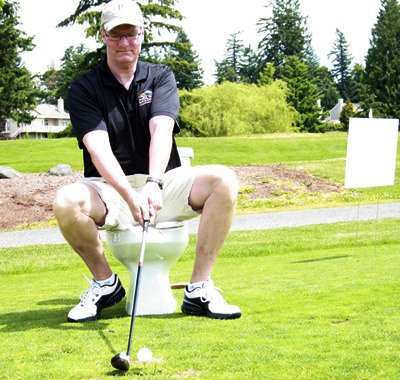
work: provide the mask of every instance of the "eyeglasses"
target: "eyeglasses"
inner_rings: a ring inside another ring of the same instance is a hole
[[[127,38],[125,39],[129,42],[133,42],[138,40],[140,35],[142,34],[142,30],[138,33],[118,34],[112,34],[114,33],[108,34],[105,31],[104,34],[111,42],[118,42],[122,40],[122,38]]]

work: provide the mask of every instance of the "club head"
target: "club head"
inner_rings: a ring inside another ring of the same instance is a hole
[[[116,355],[111,359],[111,363],[113,367],[119,370],[124,371],[128,371],[130,367],[130,357],[124,352],[122,352]]]

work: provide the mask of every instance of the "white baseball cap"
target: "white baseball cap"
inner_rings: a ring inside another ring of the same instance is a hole
[[[132,0],[112,0],[106,4],[102,12],[101,17],[101,23],[104,30],[108,31],[119,25],[126,24],[143,27],[145,25],[143,15],[136,1]]]

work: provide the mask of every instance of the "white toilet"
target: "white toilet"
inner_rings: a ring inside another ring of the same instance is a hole
[[[177,302],[173,295],[169,278],[169,270],[183,254],[188,243],[189,237],[187,222],[164,222],[148,228],[145,250],[140,282],[136,315],[171,314],[177,309]],[[108,230],[105,234],[106,244],[115,257],[127,268],[130,274],[130,282],[126,305],[127,314],[132,315],[133,295],[135,288],[143,229],[140,225],[119,225],[117,230]],[[189,148],[178,148],[183,166],[190,166],[190,161],[193,156],[193,150]]]
[[[165,222],[158,224],[154,227],[149,227],[147,235],[137,303],[136,310],[136,315],[170,314],[177,309],[177,302],[173,295],[169,278],[169,270],[183,254],[188,243],[189,237],[187,223],[183,222]],[[140,225],[120,225],[118,230],[111,230],[106,232],[106,243],[113,254],[128,270],[130,274],[130,284],[126,304],[126,312],[132,316],[132,309],[133,293],[135,289],[138,264],[143,230]]]

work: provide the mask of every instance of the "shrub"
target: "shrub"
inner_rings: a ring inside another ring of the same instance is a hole
[[[48,134],[48,138],[60,138],[71,137],[75,137],[75,132],[74,134],[73,128],[71,123],[69,123],[65,129],[57,133],[50,133]]]
[[[286,103],[287,87],[282,81],[276,81],[270,84],[261,86],[253,84],[238,84],[229,82],[188,91],[184,90],[180,91],[181,108],[179,123],[182,129],[181,136],[207,137],[247,135],[281,132],[292,132],[296,111]]]

